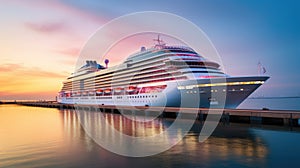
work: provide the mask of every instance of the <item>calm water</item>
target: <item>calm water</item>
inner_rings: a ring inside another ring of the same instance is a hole
[[[267,128],[265,127],[255,128],[245,124],[241,125],[232,124],[228,125],[221,125],[216,129],[211,137],[203,143],[199,143],[198,140],[200,125],[197,121],[188,135],[180,142],[169,150],[154,156],[142,158],[133,158],[120,156],[104,149],[97,145],[84,131],[74,111],[11,105],[0,105],[0,167],[31,167],[99,167],[180,167],[280,167],[287,166],[300,167],[300,132],[296,131],[289,131],[289,128],[279,127]],[[118,114],[113,114],[105,113],[107,119],[117,129],[124,132],[129,135],[140,136],[148,136],[162,131],[172,123],[172,119],[159,119],[149,124],[136,124]],[[87,114],[86,120],[95,120],[95,115],[90,114],[98,112],[92,112]],[[150,142],[154,145],[160,145],[156,142]],[[180,130],[173,133],[180,134]]]
[[[265,107],[270,109],[281,110],[300,110],[300,98],[296,98],[296,97],[294,98],[269,98],[251,99],[247,99],[237,108],[246,109],[261,109]]]

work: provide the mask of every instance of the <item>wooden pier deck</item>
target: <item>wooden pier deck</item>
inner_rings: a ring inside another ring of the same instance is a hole
[[[117,113],[121,110],[128,111],[136,111],[147,112],[160,113],[161,116],[166,117],[176,117],[180,109],[181,113],[189,114],[193,114],[198,113],[198,119],[205,120],[208,114],[214,114],[214,110],[210,110],[206,108],[185,108],[167,107],[161,108],[163,107],[147,107],[142,106],[138,107],[122,106],[98,105],[75,105],[61,104],[56,102],[52,102],[48,101],[49,102],[15,102],[15,104],[30,106],[41,107],[55,108],[62,109],[80,109],[97,111]],[[268,110],[246,109],[221,109],[222,116],[220,120],[223,122],[233,122],[257,124],[285,125],[291,126],[295,126],[300,127],[300,111],[280,110]],[[216,114],[220,113],[219,109]]]

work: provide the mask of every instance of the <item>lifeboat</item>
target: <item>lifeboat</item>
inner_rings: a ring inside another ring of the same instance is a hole
[[[75,92],[76,96],[81,96],[81,92]]]
[[[112,90],[113,89],[105,89],[104,92],[104,94],[111,94]]]
[[[91,90],[93,91],[89,91],[89,95],[91,96],[95,95],[95,90]]]
[[[103,91],[102,89],[98,89],[97,91],[96,89],[96,94],[100,95],[101,93],[102,95]]]
[[[89,91],[88,93],[88,91],[84,91],[83,94],[83,96],[88,96]]]
[[[115,93],[119,93],[123,91],[125,89],[121,88],[115,88],[114,91]]]
[[[137,87],[135,86],[130,86],[126,89],[127,90],[125,91],[130,93],[136,91]]]
[[[124,93],[123,92],[124,88],[115,88],[114,91],[115,96],[116,95],[120,95]]]
[[[68,91],[67,93],[65,93],[66,98],[67,97],[71,97],[71,95]]]
[[[74,92],[74,96],[81,96],[81,92]]]

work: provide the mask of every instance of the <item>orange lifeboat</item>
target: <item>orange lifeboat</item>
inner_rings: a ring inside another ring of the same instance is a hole
[[[97,91],[96,89],[96,94],[100,94],[99,95],[103,93],[103,90],[102,89],[98,89]]]
[[[115,88],[114,90],[114,94],[117,95],[121,95],[123,92],[124,88]]]
[[[105,94],[108,95],[106,94],[111,94],[112,90],[113,89],[108,88],[110,89],[105,89],[104,91],[104,95]]]
[[[136,88],[138,87],[134,86],[129,86],[126,90],[126,91],[131,93],[132,92],[136,91]]]
[[[125,89],[121,88],[115,88],[114,91],[115,93],[119,93],[123,91]]]

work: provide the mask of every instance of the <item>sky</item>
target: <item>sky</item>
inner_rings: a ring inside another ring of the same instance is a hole
[[[226,73],[232,76],[246,76],[257,75],[257,65],[260,61],[266,69],[270,79],[252,95],[257,96],[300,96],[300,77],[299,73],[300,57],[300,1],[255,0],[251,1],[237,0],[225,0],[203,1],[199,0],[183,1],[176,0],[156,1],[124,1],[68,0],[1,0],[0,13],[0,91],[0,100],[16,100],[20,99],[41,100],[55,99],[56,94],[62,88],[62,83],[74,70],[80,50],[97,29],[111,20],[129,13],[147,11],[159,11],[172,13],[180,16],[194,23],[205,32],[219,53]]]

